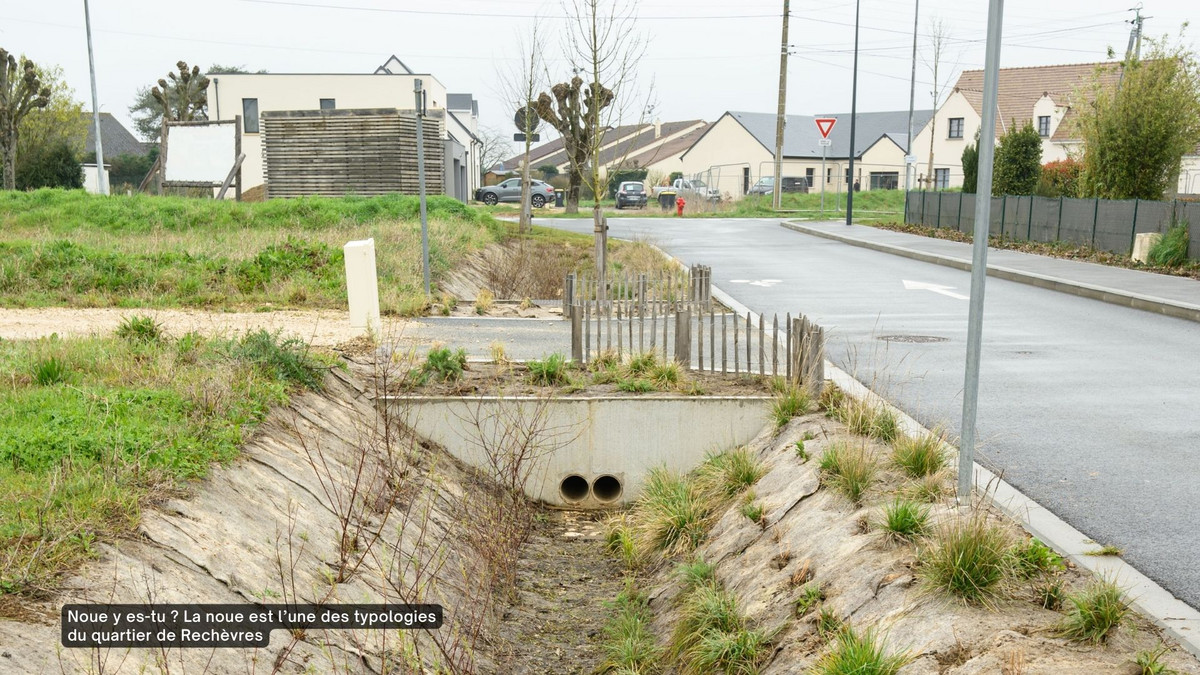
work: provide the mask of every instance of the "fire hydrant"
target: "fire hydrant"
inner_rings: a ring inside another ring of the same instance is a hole
[[[677,216],[681,217],[683,215],[684,209],[686,202],[682,197],[677,197],[676,202],[677,212]]]

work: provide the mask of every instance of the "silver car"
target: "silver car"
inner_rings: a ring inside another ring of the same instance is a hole
[[[502,202],[521,202],[521,186],[522,180],[518,178],[510,178],[496,185],[480,188],[476,194],[476,199],[490,206]],[[531,179],[531,189],[530,204],[536,208],[541,208],[547,203],[553,201],[555,194],[553,187],[543,181]]]

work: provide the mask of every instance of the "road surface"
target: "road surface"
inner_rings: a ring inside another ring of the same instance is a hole
[[[978,461],[1099,543],[1123,548],[1125,560],[1194,608],[1200,608],[1200,324],[994,278],[987,281],[978,421]],[[711,265],[714,284],[756,312],[804,313],[827,329],[827,357],[930,428],[942,424],[955,436],[960,428],[970,273],[785,230],[776,219],[610,219],[610,237],[648,239],[684,262]],[[591,220],[555,220],[538,224],[591,233]]]

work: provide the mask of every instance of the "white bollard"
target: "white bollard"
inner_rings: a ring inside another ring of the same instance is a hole
[[[1142,233],[1136,234],[1132,254],[1132,260],[1143,263],[1148,262],[1149,252],[1153,247],[1163,236],[1159,233]]]
[[[374,239],[348,242],[344,247],[344,251],[350,322],[352,329],[360,330],[374,337],[379,337],[380,317]]]

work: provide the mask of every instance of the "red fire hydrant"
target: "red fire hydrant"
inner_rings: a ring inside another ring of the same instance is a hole
[[[684,209],[686,202],[682,197],[677,197],[676,202],[677,212],[677,216],[681,217],[683,215]]]

